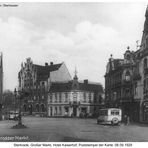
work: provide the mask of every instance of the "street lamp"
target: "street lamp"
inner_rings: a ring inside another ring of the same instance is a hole
[[[22,116],[21,116],[21,100],[23,99],[24,96],[24,92],[23,89],[21,90],[16,91],[16,87],[14,91],[14,95],[15,95],[15,100],[18,94],[18,98],[19,98],[19,115],[18,115],[18,124],[15,125],[15,126],[11,127],[15,129],[21,129],[21,128],[26,128],[26,126],[22,124]],[[16,107],[16,106],[15,106]],[[16,108],[15,109],[16,109]]]
[[[14,103],[15,111],[15,120],[16,118],[16,98],[17,92],[15,87],[14,92],[14,97],[15,101],[14,99],[15,105]]]

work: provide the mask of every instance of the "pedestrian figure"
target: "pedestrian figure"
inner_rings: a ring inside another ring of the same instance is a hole
[[[127,115],[124,115],[124,124],[127,125]]]
[[[127,121],[126,125],[129,125],[130,121],[130,117],[128,115],[127,117]]]
[[[66,110],[65,112],[65,117],[69,116],[68,115],[68,112]]]

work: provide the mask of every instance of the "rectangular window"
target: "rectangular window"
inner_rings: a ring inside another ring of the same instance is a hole
[[[111,111],[111,115],[119,115],[119,111]]]
[[[41,97],[40,93],[39,95],[38,93],[38,99],[42,98]]]
[[[74,92],[73,95],[73,101],[77,101],[77,94],[78,96],[77,92]]]
[[[55,93],[55,102],[57,102],[57,93]]]
[[[60,105],[59,110],[59,114],[62,115],[62,107]]]
[[[62,96],[60,92],[59,94],[59,101],[61,104],[62,100]]]
[[[68,102],[68,93],[65,93],[65,102]]]
[[[55,111],[54,114],[57,115],[57,107],[55,107]]]
[[[89,103],[91,103],[91,93],[89,93]]]
[[[85,91],[83,95],[84,101],[85,103],[86,101],[86,95]]]
[[[50,102],[52,102],[52,94],[50,94]]]

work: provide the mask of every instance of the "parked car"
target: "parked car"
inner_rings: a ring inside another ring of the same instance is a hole
[[[97,119],[97,123],[100,124],[101,123],[106,124],[117,125],[121,122],[122,114],[122,110],[118,108],[109,108],[105,109],[101,109],[99,112],[99,117]]]
[[[18,120],[19,116],[19,112],[17,111],[10,111],[9,114],[9,120]]]

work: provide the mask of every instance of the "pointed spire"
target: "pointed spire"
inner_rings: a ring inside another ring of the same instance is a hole
[[[75,73],[74,71],[75,75],[77,75],[77,70],[75,65]]]
[[[75,81],[76,80],[78,79],[77,74],[77,70],[75,65],[74,77]]]

